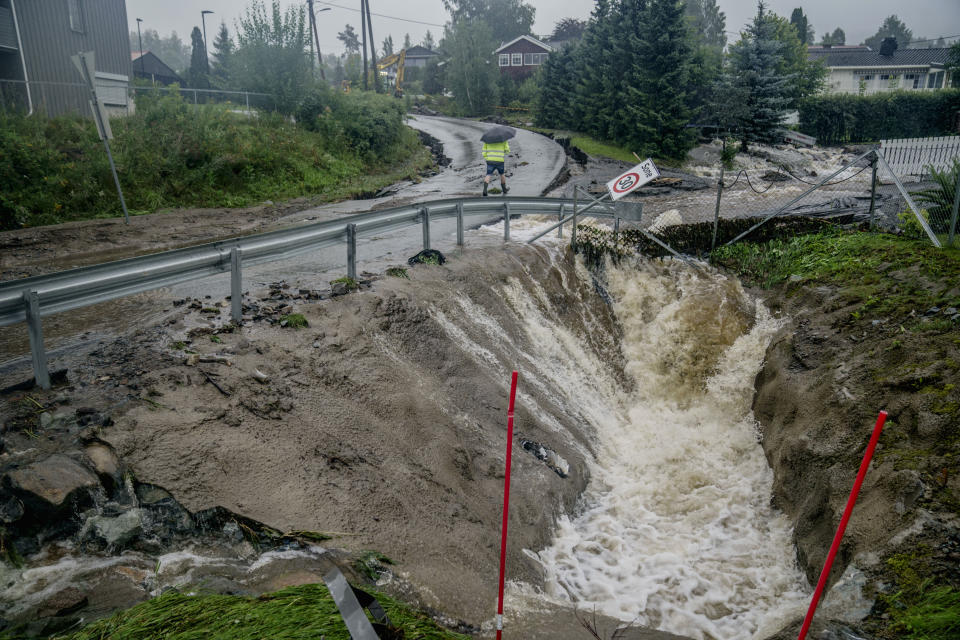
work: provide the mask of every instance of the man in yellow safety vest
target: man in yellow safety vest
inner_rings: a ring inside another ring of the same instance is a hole
[[[506,185],[505,178],[505,159],[510,150],[509,143],[505,141],[496,143],[484,143],[482,151],[482,154],[486,162],[486,174],[484,179],[483,196],[487,196],[487,190],[492,176],[495,172],[499,172],[502,193],[505,195],[509,190]]]

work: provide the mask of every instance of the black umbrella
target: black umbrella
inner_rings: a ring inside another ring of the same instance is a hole
[[[497,125],[490,128],[482,135],[481,140],[486,143],[501,143],[514,137],[516,133],[515,129],[507,126]]]

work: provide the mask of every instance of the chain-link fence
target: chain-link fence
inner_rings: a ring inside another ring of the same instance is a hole
[[[230,106],[239,111],[276,110],[277,104],[274,96],[262,93],[213,89],[200,89],[159,86],[134,86],[106,81],[101,86],[98,78],[98,96],[105,104],[110,115],[129,115],[136,111],[136,96],[180,94],[189,104],[218,104]],[[43,113],[49,116],[76,114],[93,117],[89,106],[90,90],[86,84],[40,81],[0,80],[0,112]]]

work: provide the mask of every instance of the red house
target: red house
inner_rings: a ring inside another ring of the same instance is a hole
[[[494,52],[498,57],[500,72],[511,75],[515,80],[522,80],[533,74],[546,60],[553,48],[531,36],[523,35],[503,45]]]

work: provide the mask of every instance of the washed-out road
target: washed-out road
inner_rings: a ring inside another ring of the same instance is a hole
[[[0,270],[7,278],[21,267],[25,276],[115,260],[178,246],[177,237],[182,238],[181,246],[224,239],[224,235],[199,238],[187,228],[164,229],[161,233],[150,233],[162,217],[179,215],[175,212],[134,217],[127,227],[119,220],[93,220],[0,235],[5,255]],[[345,201],[284,214],[262,231],[336,219],[346,215],[407,204],[456,197],[480,196],[485,167],[481,154],[480,137],[489,124],[455,118],[414,116],[408,124],[440,140],[451,163],[436,175],[419,181],[399,183],[383,198]],[[229,294],[229,276],[224,274],[44,318],[44,334],[52,369],[76,365],[70,361],[101,340],[160,319],[174,300],[191,297],[219,299]],[[518,129],[507,163],[510,195],[539,196],[551,185],[566,165],[563,149],[547,137]],[[332,279],[345,275],[345,249],[340,245],[290,259],[244,269],[244,289],[252,292],[271,283],[283,281],[293,287],[324,289]],[[358,269],[378,272],[392,264],[400,264],[422,248],[422,233],[416,226],[378,236],[358,238]],[[0,328],[0,386],[29,376],[29,345],[25,324]],[[449,252],[455,245],[455,221],[436,221],[431,227],[433,248]],[[181,216],[184,228],[205,215],[203,211]],[[239,211],[236,216],[245,216],[251,226],[256,225],[255,214]],[[98,250],[98,235],[104,239],[105,250]],[[129,243],[122,242],[124,233],[132,237]],[[97,231],[84,233],[83,226]]]

